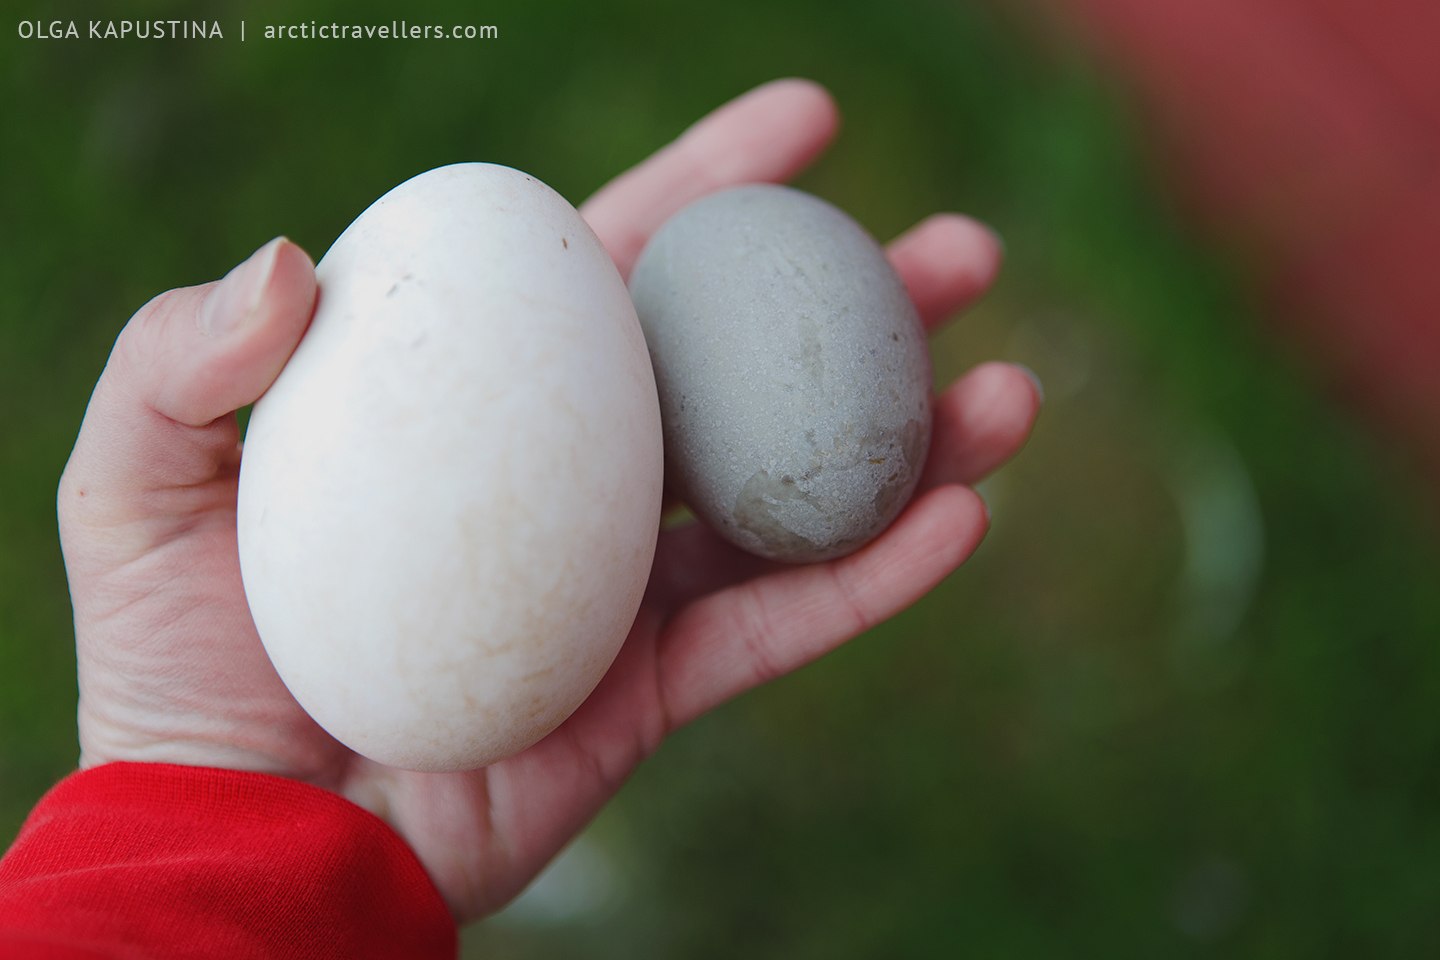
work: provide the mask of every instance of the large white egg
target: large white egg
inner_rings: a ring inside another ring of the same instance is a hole
[[[321,295],[311,326],[277,381],[254,408],[244,447],[238,510],[240,561],[247,598],[262,641],[285,684],[319,725],[357,752],[386,765],[432,771],[476,768],[519,751],[557,727],[589,694],[615,657],[636,615],[653,560],[662,492],[661,433],[655,384],[643,336],[623,281],[597,238],[565,199],[534,178],[506,167],[468,162],[429,171],[388,192],[348,227],[317,267]]]

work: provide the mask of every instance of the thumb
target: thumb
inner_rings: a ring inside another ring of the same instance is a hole
[[[67,519],[105,524],[186,515],[213,504],[214,480],[232,478],[238,463],[238,425],[228,414],[258,399],[278,376],[308,324],[316,298],[314,267],[306,253],[287,239],[277,237],[217,282],[169,291],[143,306],[121,332],[91,399],[60,488],[62,531]]]
[[[200,427],[259,398],[274,380],[298,342],[313,309],[315,294],[314,268],[305,252],[284,237],[270,241],[218,282],[167,292],[144,306],[123,330],[105,373],[137,401],[179,424]]]

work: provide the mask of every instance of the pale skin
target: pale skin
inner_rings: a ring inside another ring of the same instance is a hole
[[[427,775],[380,766],[351,752],[316,725],[290,696],[266,657],[247,608],[238,567],[234,520],[241,441],[234,411],[260,397],[277,376],[308,324],[317,294],[312,261],[297,245],[277,238],[216,283],[169,291],[144,306],[123,329],[96,388],[58,491],[60,530],[74,606],[80,690],[79,723],[82,768],[113,761],[165,762],[253,771],[294,778],[337,792],[384,819],[414,849],[459,922],[482,918],[510,900],[571,839],[670,732],[737,694],[802,666],[916,602],[972,553],[988,527],[985,506],[970,487],[1021,448],[1040,405],[1039,390],[1024,369],[996,362],[974,368],[936,397],[934,439],[919,492],[888,532],[849,558],[808,567],[780,567],[740,554],[698,524],[663,532],[642,609],[618,658],[589,699],[561,727],[525,752],[481,770]],[[837,112],[826,91],[807,81],[783,80],[759,88],[706,116],[672,144],[601,189],[581,210],[625,276],[650,234],[673,212],[700,195],[741,182],[788,180],[821,153],[837,130]],[[988,229],[962,215],[942,214],[926,219],[891,243],[887,253],[931,329],[984,294],[999,268],[1000,246]]]

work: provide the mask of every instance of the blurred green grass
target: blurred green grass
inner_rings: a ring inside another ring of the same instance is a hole
[[[806,75],[829,85],[847,117],[839,143],[799,184],[843,206],[883,238],[937,209],[962,209],[992,221],[1008,239],[1008,269],[993,296],[935,340],[939,379],[993,355],[1030,364],[1048,385],[1047,406],[1028,451],[984,487],[995,525],[976,559],[918,607],[809,669],[723,708],[667,743],[535,894],[466,937],[474,956],[1107,956],[1434,955],[1440,948],[1440,649],[1440,558],[1396,460],[1344,410],[1326,401],[1293,351],[1272,341],[1231,265],[1191,239],[1164,200],[1120,91],[1071,46],[993,3],[753,2],[713,5],[428,3],[423,20],[498,24],[501,39],[479,43],[255,42],[256,23],[307,19],[381,22],[420,15],[372,0],[347,4],[97,5],[95,16],[247,16],[251,42],[4,42],[5,119],[0,124],[0,399],[7,411],[0,432],[0,835],[10,836],[33,801],[75,761],[72,639],[52,494],[94,380],[125,317],[160,289],[214,278],[279,231],[318,254],[367,203],[413,173],[450,161],[485,158],[530,170],[576,202],[719,102],[773,76]]]

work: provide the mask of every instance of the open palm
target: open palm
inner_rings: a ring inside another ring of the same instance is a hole
[[[172,291],[149,302],[125,327],[97,386],[59,491],[60,527],[76,617],[82,766],[122,760],[214,766],[288,776],[339,792],[385,819],[411,845],[460,921],[481,917],[513,897],[586,822],[669,732],[737,693],[798,667],[911,604],[958,566],[977,545],[987,525],[983,503],[966,487],[1012,456],[1024,442],[1040,401],[1035,386],[1021,369],[995,362],[976,368],[939,396],[930,458],[917,497],[885,535],[847,559],[804,567],[780,567],[738,552],[698,523],[662,533],[647,594],[629,638],[599,687],[569,720],[530,750],[481,770],[430,775],[387,768],[355,755],[315,725],[287,692],[263,651],[243,596],[235,540],[235,504],[241,446],[234,411],[260,397],[277,375],[308,324],[316,293],[312,262],[296,245],[277,239],[218,283]],[[786,180],[818,155],[835,132],[836,112],[824,90],[803,81],[779,81],[753,91],[703,119],[674,143],[603,189],[581,210],[625,275],[649,236],[672,212],[700,195],[740,182]],[[998,267],[999,247],[987,230],[962,216],[942,215],[924,221],[892,244],[889,253],[928,325],[934,325],[984,292]]]

